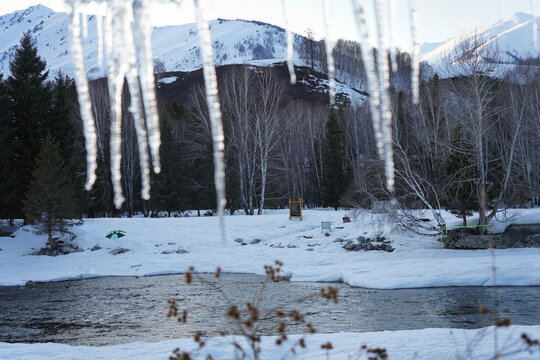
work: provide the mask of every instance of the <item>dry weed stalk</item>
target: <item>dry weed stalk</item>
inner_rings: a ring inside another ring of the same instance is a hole
[[[274,264],[264,266],[266,276],[264,281],[254,293],[252,301],[247,301],[244,306],[238,305],[224,289],[218,286],[216,282],[209,281],[196,272],[192,266],[184,275],[186,284],[191,284],[195,281],[208,285],[227,302],[227,308],[224,315],[235,329],[245,340],[247,346],[237,341],[232,342],[235,352],[235,359],[249,359],[256,360],[260,359],[261,349],[261,341],[263,334],[261,324],[263,319],[275,319],[276,323],[273,329],[279,335],[274,343],[278,346],[284,346],[288,339],[288,330],[290,324],[303,325],[309,335],[317,332],[315,328],[297,309],[285,310],[285,307],[294,303],[312,298],[319,297],[338,303],[338,287],[330,286],[320,289],[319,293],[292,300],[273,308],[264,310],[260,307],[265,289],[270,282],[290,282],[290,278],[282,274],[283,262],[276,260]],[[187,321],[188,310],[179,310],[176,300],[168,300],[169,308],[166,317],[175,318],[184,325]],[[284,353],[283,358],[291,354],[295,355],[298,348],[306,348],[305,335],[294,341]],[[176,348],[168,359],[173,360],[191,360],[195,355],[195,351],[187,352]],[[198,345],[197,351],[201,349],[206,345],[206,341],[201,332],[196,332],[192,338]],[[328,352],[332,349],[332,344],[328,342],[320,346]],[[220,278],[222,270],[218,267],[213,275],[216,279]],[[218,309],[218,308],[199,303],[199,307]],[[215,360],[211,355],[207,355],[206,360]],[[227,335],[221,331],[220,336]]]

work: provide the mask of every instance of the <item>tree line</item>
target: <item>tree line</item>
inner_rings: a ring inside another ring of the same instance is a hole
[[[448,64],[459,76],[442,78],[429,74],[422,83],[420,105],[412,104],[408,89],[410,58],[406,53],[397,53],[398,71],[392,75],[393,148],[396,165],[396,192],[390,195],[385,189],[384,172],[376,150],[369,110],[366,103],[358,107],[345,103],[333,109],[324,102],[291,96],[291,84],[272,67],[230,66],[218,76],[224,126],[228,210],[252,214],[261,213],[264,208],[283,207],[289,198],[302,198],[307,206],[371,206],[372,201],[394,198],[403,209],[417,208],[450,209],[465,220],[474,211],[480,211],[480,222],[488,223],[502,207],[537,205],[540,180],[540,80],[535,66],[522,66],[504,76],[493,76],[498,66],[495,62],[480,61],[480,57],[464,56],[459,64]],[[10,66],[11,74],[0,86],[2,153],[2,218],[24,217],[24,203],[40,160],[39,154],[48,143],[54,143],[72,188],[75,216],[110,216],[142,214],[149,216],[173,216],[189,210],[215,209],[211,133],[206,104],[201,85],[195,83],[188,97],[171,98],[158,91],[162,144],[162,174],[152,174],[151,200],[143,202],[140,197],[140,172],[135,131],[129,109],[129,96],[123,96],[122,183],[127,201],[120,210],[113,208],[109,161],[109,100],[106,79],[92,80],[90,90],[98,138],[98,178],[91,192],[82,189],[85,165],[83,140],[74,82],[63,74],[49,81],[45,63],[39,57],[30,37],[25,35]],[[339,69],[355,68],[361,54],[353,42],[341,42],[337,47]],[[323,55],[309,56],[319,69],[324,67]],[[479,48],[478,44],[464,44],[463,54]],[[351,74],[356,82],[362,83],[363,73]]]

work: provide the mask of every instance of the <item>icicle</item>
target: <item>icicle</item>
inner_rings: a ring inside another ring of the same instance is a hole
[[[131,28],[131,24],[130,19],[132,15],[128,5],[126,8],[123,26],[124,30],[122,40],[125,45],[125,54],[127,57],[128,70],[125,75],[130,93],[131,97],[131,102],[129,110],[133,117],[137,138],[139,153],[139,159],[141,171],[141,197],[146,200],[150,199],[150,173],[147,134],[144,117],[142,111],[142,102],[141,89],[139,86],[137,66],[137,62],[135,54],[135,47],[133,43],[133,39],[129,37],[130,33],[126,30]],[[137,22],[134,27],[137,28]]]
[[[142,96],[147,122],[148,136],[153,163],[153,168],[155,173],[161,172],[159,152],[160,144],[160,131],[156,97],[154,89],[154,79],[153,64],[151,46],[151,34],[152,28],[150,24],[150,2],[147,0],[135,0],[133,3],[133,14],[135,22],[134,27],[134,40],[137,45],[135,49],[139,60],[139,67],[140,83],[142,91]]]
[[[392,72],[396,73],[398,70],[398,65],[396,59],[395,35],[394,27],[395,19],[395,0],[389,0],[390,4],[388,14],[389,20],[388,25],[389,23],[389,43],[390,59],[392,67]]]
[[[532,22],[533,40],[535,55],[536,57],[538,53],[538,31],[537,20],[535,14],[534,4],[534,0],[530,0],[530,5],[532,17]]]
[[[382,128],[384,147],[384,154],[387,189],[392,193],[394,189],[394,171],[393,152],[392,147],[393,143],[392,134],[392,113],[390,107],[390,101],[388,92],[389,86],[389,71],[385,37],[384,21],[385,17],[383,5],[383,0],[374,0],[375,15],[376,19],[378,36],[377,70],[381,95],[381,104],[380,108],[382,121]]]
[[[102,16],[98,11],[98,14],[96,14],[96,26],[98,45],[98,66],[100,69],[103,65],[103,20]]]
[[[366,76],[366,89],[370,96],[369,104],[379,157],[380,157],[382,161],[384,153],[383,148],[383,139],[381,129],[381,115],[379,110],[380,102],[380,94],[372,51],[372,47],[370,42],[369,33],[362,0],[352,0],[354,10],[355,20],[357,27],[360,44]]]
[[[118,40],[124,30],[122,17],[125,16],[121,4],[122,0],[113,0],[111,5],[109,4],[107,13],[106,30],[107,53],[109,68],[109,74],[108,83],[111,106],[110,142],[111,172],[115,206],[119,209],[125,200],[122,190],[121,177],[121,145],[122,113],[121,102],[123,86],[127,65],[123,57],[124,51],[116,47],[125,45]]]
[[[330,104],[333,105],[335,104],[335,74],[333,51],[333,44],[331,36],[330,17],[330,0],[323,0],[323,7],[324,21],[326,50],[327,66],[328,70],[329,90]]]
[[[411,43],[412,47],[411,56],[411,83],[413,103],[418,105],[419,101],[419,78],[420,74],[419,53],[419,46],[417,38],[417,12],[415,7],[414,0],[409,0],[409,9],[410,21],[411,31],[410,29],[411,37]]]
[[[204,6],[201,4],[202,0],[194,0],[198,32],[199,36],[207,102],[212,131],[214,166],[215,171],[214,176],[217,199],[217,208],[220,219],[220,225],[222,233],[222,238],[225,242],[224,209],[226,204],[225,191],[225,176],[224,153],[224,137],[219,99],[218,97],[217,80],[214,64],[211,40],[210,31],[204,12]]]
[[[287,0],[281,0],[282,7],[282,11],[285,24],[286,35],[287,51],[287,63],[290,76],[290,84],[296,84],[296,75],[294,69],[293,54],[294,56],[293,49],[294,41],[292,32],[290,31],[290,27],[288,15]]]
[[[88,15],[83,13],[80,14],[80,15],[82,19],[82,35],[85,40],[88,36]]]
[[[115,207],[120,208],[125,199],[122,193],[121,173],[122,147],[122,94],[126,79],[131,98],[129,112],[133,115],[137,139],[141,171],[142,199],[150,199],[150,157],[148,149],[149,138],[152,151],[154,169],[156,173],[160,171],[159,158],[160,135],[156,96],[153,89],[154,84],[152,58],[150,46],[151,27],[149,23],[150,0],[100,0],[96,23],[98,38],[98,61],[101,67],[103,60],[103,37],[105,37],[105,45],[108,61],[108,87],[111,105],[110,140],[111,172]],[[77,87],[87,139],[87,152],[89,157],[87,190],[95,180],[96,156],[96,138],[93,117],[91,123],[85,119],[92,116],[88,93],[88,87],[80,38],[81,24],[78,12],[82,4],[96,2],[92,0],[65,0],[72,6],[70,31],[74,40],[72,44],[77,76]],[[106,9],[105,27],[101,15],[101,6],[104,2]],[[132,29],[132,16],[135,21]]]
[[[90,191],[96,179],[97,159],[97,138],[94,119],[91,107],[88,84],[84,62],[80,30],[80,20],[79,15],[76,11],[80,6],[80,0],[67,0],[68,8],[69,6],[68,15],[70,19],[70,24],[69,28],[71,51],[75,66],[74,74],[77,85],[76,87],[79,101],[86,147],[87,177],[85,185],[86,190]]]

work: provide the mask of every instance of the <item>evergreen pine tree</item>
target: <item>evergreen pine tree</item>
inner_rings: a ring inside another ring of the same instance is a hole
[[[47,135],[37,160],[35,168],[32,174],[33,178],[23,201],[25,217],[31,223],[37,224],[40,233],[46,233],[48,237],[48,242],[53,250],[56,246],[53,236],[53,232],[66,232],[68,223],[65,219],[72,219],[75,215],[75,207],[74,192],[69,172],[64,163],[57,144],[50,135]]]
[[[184,195],[185,178],[181,166],[181,154],[180,145],[174,139],[170,125],[166,116],[161,116],[160,120],[161,142],[160,152],[161,166],[161,172],[152,176],[151,198],[149,204],[152,209],[160,211],[166,211],[169,217],[173,211],[184,211],[186,206]]]
[[[51,90],[52,104],[51,114],[42,123],[43,133],[50,133],[59,146],[60,152],[63,158],[64,162],[72,177],[72,182],[74,186],[77,206],[77,212],[80,213],[89,207],[89,199],[88,192],[84,189],[86,165],[84,146],[84,139],[80,138],[82,131],[76,121],[73,110],[77,103],[76,85],[73,79],[66,75],[59,73],[55,78],[54,83]],[[79,138],[77,133],[79,127]]]
[[[474,162],[471,158],[474,154],[470,144],[466,141],[463,124],[459,123],[455,129],[451,141],[451,152],[444,164],[444,172],[447,177],[443,200],[444,204],[451,213],[462,217],[464,226],[467,225],[466,217],[472,215],[472,209],[476,208],[478,203],[477,201],[475,184],[476,170]]]
[[[0,73],[0,110],[0,138],[0,195],[0,218],[8,219],[6,218],[15,219],[17,211],[20,207],[20,199],[15,191],[17,181],[17,177],[15,169],[14,158],[16,140],[12,125],[11,110],[11,102],[7,93],[7,85]]]
[[[340,198],[344,191],[345,187],[345,162],[344,141],[342,131],[336,115],[333,109],[331,109],[329,115],[326,125],[322,157],[322,165],[323,171],[321,183],[322,183],[322,193],[323,205],[333,207],[337,210]]]
[[[50,115],[50,89],[46,82],[48,74],[45,70],[47,64],[37,55],[37,48],[29,34],[25,34],[21,39],[20,45],[16,50],[15,57],[10,63],[11,75],[8,79],[8,93],[11,99],[11,108],[12,124],[15,138],[14,157],[16,172],[16,182],[17,186],[13,189],[19,202],[14,215],[23,217],[22,201],[24,194],[32,179],[32,172],[35,160],[39,152],[43,136],[41,126],[45,118]]]
[[[51,90],[52,100],[51,102],[52,106],[50,116],[43,119],[42,128],[44,134],[50,134],[59,146],[60,152],[66,165],[70,167],[74,161],[76,138],[76,130],[72,112],[74,97],[75,85],[73,80],[67,76],[59,73],[56,77]]]

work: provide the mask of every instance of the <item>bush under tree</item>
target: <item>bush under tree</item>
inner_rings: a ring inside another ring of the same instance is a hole
[[[70,222],[76,215],[76,210],[74,190],[69,172],[65,165],[59,150],[59,146],[54,141],[51,135],[47,135],[37,160],[36,166],[32,174],[33,178],[23,201],[25,217],[31,223],[35,224],[38,228],[38,233],[47,234],[48,238],[48,242],[52,249],[56,249],[56,242],[53,236],[56,233],[67,233]]]

